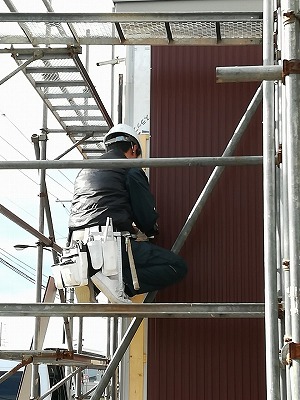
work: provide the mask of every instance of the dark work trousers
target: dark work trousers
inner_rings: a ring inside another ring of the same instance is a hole
[[[123,279],[125,286],[125,293],[131,297],[134,295],[139,294],[156,291],[164,288],[181,280],[187,274],[187,266],[184,260],[179,256],[169,250],[165,249],[154,244],[149,241],[144,242],[131,240],[132,251],[140,287],[139,291],[134,289],[132,279],[128,255],[124,243],[122,242]]]

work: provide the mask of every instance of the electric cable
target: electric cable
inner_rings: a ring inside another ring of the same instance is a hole
[[[13,125],[22,136],[31,144],[33,143],[26,137],[26,136],[17,126],[17,125],[13,123],[13,122],[5,113],[0,110],[1,116],[5,117],[9,122],[9,123]],[[10,146],[27,160],[30,160],[23,154],[15,147],[4,138],[0,134],[0,138],[4,141]],[[72,192],[64,187],[64,186],[57,181],[50,175],[47,174],[47,176],[57,184],[63,188],[71,194],[72,194]],[[65,179],[66,179],[71,183],[72,183],[70,179],[60,170],[57,171],[59,171],[61,175],[63,175]]]
[[[35,284],[35,279],[31,277],[8,262],[1,257],[0,258],[0,263],[1,263],[7,267],[32,283]],[[45,285],[42,284],[41,286],[44,290],[46,288]]]
[[[0,248],[0,254],[8,259],[8,260],[13,262],[30,274],[30,273],[35,275],[36,269],[32,267],[16,257],[11,254],[4,249],[2,248]],[[47,280],[48,278],[48,276],[44,274],[41,275]],[[29,269],[29,270],[25,268],[28,267]],[[23,265],[23,266],[21,265],[22,263]]]

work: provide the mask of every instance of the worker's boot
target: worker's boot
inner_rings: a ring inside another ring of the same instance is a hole
[[[131,301],[128,297],[124,292],[123,288],[123,284],[120,285],[117,275],[108,277],[104,275],[101,270],[91,277],[91,280],[96,287],[106,296],[111,303],[131,303]]]

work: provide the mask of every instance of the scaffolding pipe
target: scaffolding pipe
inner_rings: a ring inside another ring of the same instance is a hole
[[[94,132],[91,132],[87,134],[81,139],[75,143],[65,151],[61,154],[57,156],[54,160],[60,160],[63,156],[67,154],[75,148],[76,148],[83,143],[88,139],[93,136]]]
[[[42,298],[41,296],[42,278],[43,256],[43,246],[39,245],[38,248],[37,269],[36,272],[36,303],[41,303]],[[39,230],[43,235],[44,229],[44,203],[45,185],[45,168],[40,171],[40,192],[39,215]],[[39,386],[38,369],[38,365],[33,365],[32,368],[31,395],[31,399],[36,399],[38,395]],[[39,350],[40,344],[40,331],[41,321],[40,317],[36,316],[35,319],[34,327],[33,350]],[[41,159],[46,160],[46,142],[47,138],[45,134],[41,134],[41,151],[40,155]]]
[[[193,157],[171,158],[127,159],[129,160],[113,159],[75,160],[58,160],[52,161],[48,160],[38,161],[0,161],[0,170],[3,169],[79,169],[84,168],[99,169],[121,168],[142,167],[180,167],[184,166],[188,167],[195,166],[229,166],[252,165],[262,165],[262,156],[235,156],[233,157]]]
[[[278,102],[279,112],[278,122],[281,135],[281,139],[282,149],[285,149],[282,154],[282,162],[280,170],[281,176],[280,186],[281,190],[281,208],[280,212],[281,220],[281,270],[283,285],[282,291],[284,308],[284,334],[282,338],[283,347],[287,341],[291,339],[292,335],[291,330],[291,305],[289,293],[290,283],[290,265],[289,256],[290,252],[289,245],[289,224],[288,201],[288,183],[287,160],[287,151],[286,116],[286,108],[285,104],[286,92],[285,93],[286,86],[282,84],[279,84],[281,102]],[[277,16],[278,20],[278,42],[277,47],[283,57],[285,57],[284,52],[285,50],[283,36],[283,26],[282,5],[281,2],[278,6]],[[283,399],[290,400],[292,399],[292,394],[290,374],[290,368],[284,368],[285,376],[286,397],[281,393]]]
[[[274,129],[274,83],[265,81],[263,83],[263,154],[264,160],[263,167],[264,219],[264,243],[265,299],[265,328],[266,350],[266,374],[267,396],[268,400],[280,400],[279,379],[279,360],[278,353],[279,349],[278,330],[278,300],[277,296],[276,229],[275,177],[275,161],[274,156],[275,152]],[[263,65],[269,65],[274,62],[273,35],[273,1],[268,0],[264,0],[263,5]]]
[[[21,368],[22,368],[27,365],[31,363],[32,361],[32,357],[29,357],[28,359],[21,362],[14,367],[9,371],[8,371],[1,376],[0,379],[0,384],[17,372]]]
[[[2,85],[4,83],[19,72],[20,71],[24,69],[28,65],[34,61],[43,57],[43,53],[41,52],[42,51],[38,52],[32,57],[17,68],[1,80],[0,81],[0,85]]]
[[[172,251],[178,254],[192,229],[206,202],[217,183],[224,170],[224,165],[215,167],[206,184],[189,215],[184,225],[173,246]],[[250,103],[233,134],[223,154],[223,157],[231,156],[234,152],[242,136],[262,99],[262,87],[260,85]]]
[[[77,351],[78,353],[82,353],[83,335],[83,317],[79,317],[78,336]],[[81,374],[78,373],[76,376],[76,394],[75,399],[80,399],[82,389],[81,378]]]
[[[52,247],[53,249],[59,253],[61,253],[62,249],[59,245],[55,243],[50,239],[21,219],[2,205],[0,203],[0,213],[2,214],[15,223],[30,233],[38,239],[46,246]]]
[[[68,317],[66,315],[64,318],[63,316],[65,333],[67,341],[67,346],[69,351],[73,351],[73,346],[71,333],[70,326],[70,322]],[[61,303],[66,303],[66,300],[64,292],[62,289],[59,289],[58,291]]]
[[[115,47],[113,44],[111,47],[111,57],[112,61],[111,66],[111,111],[110,115],[111,115],[113,121],[114,121],[114,117],[115,107],[114,109],[115,101],[115,62],[113,62],[115,58]],[[114,38],[115,34],[115,26],[113,23],[112,28],[112,35]],[[113,6],[112,11],[113,13],[115,10]],[[98,63],[97,63],[96,65],[102,65]],[[122,59],[122,61],[125,61],[125,59]]]
[[[282,79],[282,66],[278,65],[266,65],[264,66],[244,66],[216,67],[216,71],[217,83],[238,82],[260,82],[264,80],[269,81],[276,81]]]
[[[118,325],[119,320],[118,317],[113,317],[112,341],[112,353],[114,354],[118,347],[118,331],[119,323]],[[118,374],[118,367],[117,367],[112,377],[111,382],[111,400],[117,400],[117,394]]]
[[[276,247],[277,253],[277,274],[278,302],[284,305],[284,276],[282,267],[283,239],[284,228],[283,227],[284,222],[282,219],[282,206],[283,196],[282,175],[279,162],[275,170],[276,206]],[[275,93],[274,99],[275,135],[275,147],[278,153],[280,152],[282,144],[282,127],[280,118],[281,114],[281,109],[282,87],[280,83],[274,85]],[[280,368],[280,398],[283,399],[288,400],[287,395],[287,380],[285,368]],[[282,348],[284,344],[285,320],[284,316],[279,315],[278,324],[279,348]],[[278,10],[276,10],[276,14],[278,15]]]
[[[19,316],[20,317],[36,316],[43,317],[62,317],[66,316],[73,317],[131,317],[135,316],[149,318],[264,318],[264,303],[154,303],[143,303],[114,304],[110,303],[101,304],[95,303],[79,303],[75,304],[57,303],[0,303],[0,316],[13,317]]]
[[[46,183],[45,184],[45,198],[44,196],[45,202],[45,212],[47,220],[47,224],[50,238],[55,242],[55,234],[53,224],[50,207],[48,193]],[[65,333],[66,335],[68,350],[72,351],[73,349],[72,339],[70,330],[70,326],[68,317],[63,317]],[[66,303],[66,300],[64,292],[61,288],[58,291],[61,303]],[[57,250],[55,250],[52,246],[52,252],[53,262],[56,263],[57,261]]]
[[[0,13],[1,22],[16,22],[20,23],[37,22],[62,23],[93,23],[91,22],[100,23],[108,22],[115,23],[119,23],[138,22],[142,23],[159,21],[164,22],[184,22],[188,21],[193,22],[227,22],[251,22],[255,19],[259,21],[261,20],[261,12],[183,12],[170,12],[134,13],[136,12],[116,13],[59,13],[55,12],[51,13],[34,13],[28,12]]]
[[[300,100],[300,77],[296,70],[292,72],[286,78],[286,108],[287,112],[286,116],[287,140],[288,180],[288,197],[289,219],[290,266],[290,285],[289,292],[291,304],[291,324],[292,342],[300,344],[300,319],[299,308],[300,276],[300,215],[299,211],[300,197],[300,184],[299,180],[300,160],[300,140],[299,136],[300,116],[299,104]],[[299,1],[293,0],[288,0],[283,2],[284,16],[284,42],[286,46],[285,58],[300,62],[300,33],[299,20],[295,15],[299,10]],[[300,359],[293,359],[290,368],[291,376],[292,400],[300,399]]]
[[[274,109],[275,147],[278,155],[277,164],[275,175],[276,201],[276,213],[277,265],[277,273],[278,279],[277,283],[278,293],[278,300],[282,305],[282,309],[284,302],[284,295],[285,291],[284,286],[284,272],[282,266],[282,255],[284,251],[283,246],[285,232],[284,227],[285,222],[283,218],[283,211],[282,207],[284,195],[284,189],[282,179],[282,171],[280,161],[282,162],[282,137],[284,133],[282,123],[282,81],[278,81],[274,83]],[[280,2],[274,3],[275,7],[274,16],[274,20],[278,22],[274,25],[274,38],[277,38],[277,43],[275,40],[274,44],[275,64],[279,55],[282,56],[281,49],[281,15]],[[280,368],[280,399],[291,400],[288,396],[287,379],[286,371],[284,368]],[[281,315],[279,316],[278,323],[279,348],[283,347],[284,343],[285,321],[284,314],[281,310]]]
[[[107,359],[110,359],[111,355],[111,323],[112,319],[113,318],[109,317],[107,319],[107,349],[106,353]],[[109,394],[108,387],[105,393],[105,396],[104,396],[106,400],[110,399],[109,398]]]
[[[106,109],[96,90],[96,89],[89,76],[80,59],[78,55],[78,54],[73,53],[72,56],[75,63],[84,78],[87,85],[94,98],[97,105],[101,111],[102,115],[108,126],[110,128],[114,125],[111,118]]]
[[[286,122],[285,115],[286,112],[285,107],[285,91],[284,93],[285,85],[282,88],[282,146],[285,150],[282,155],[281,187],[282,191],[282,208],[281,212],[282,222],[282,241],[281,245],[282,251],[281,266],[283,286],[284,321],[284,330],[282,340],[283,346],[292,339],[291,326],[291,301],[289,292],[290,284],[290,261],[289,257],[290,252],[289,241],[289,228],[288,195],[288,187],[287,148]],[[286,394],[286,400],[292,400],[292,393],[290,372],[290,368],[285,368]]]
[[[41,159],[40,158],[40,152],[39,139],[39,135],[35,134],[34,133],[31,137],[31,140],[34,146],[35,155],[37,160]]]

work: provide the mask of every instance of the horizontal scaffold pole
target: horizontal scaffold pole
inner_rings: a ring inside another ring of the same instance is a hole
[[[236,156],[234,157],[194,157],[172,158],[160,158],[138,159],[112,159],[66,160],[49,160],[27,161],[0,161],[0,170],[3,169],[68,169],[87,168],[96,169],[100,168],[105,169],[115,168],[148,167],[176,167],[185,166],[189,167],[194,166],[228,166],[251,165],[262,165],[262,156]]]
[[[78,22],[89,23],[100,23],[108,22],[115,23],[138,22],[153,22],[157,21],[170,22],[196,22],[200,21],[205,22],[244,21],[244,22],[262,19],[262,13],[258,12],[218,12],[179,12],[146,13],[142,12],[138,13],[85,13],[58,13],[54,12],[48,13],[29,13],[15,12],[13,13],[0,13],[0,18],[1,22],[41,22],[74,23]]]
[[[86,303],[70,304],[36,303],[0,303],[0,316],[17,316],[26,317],[30,316],[43,317],[133,317],[160,318],[264,318],[264,303],[149,303],[115,304],[104,304]]]
[[[250,82],[255,81],[260,82],[264,80],[271,81],[282,80],[283,74],[282,66],[278,65],[271,65],[267,66],[241,66],[219,67],[216,68],[216,73],[217,83],[236,82]]]

